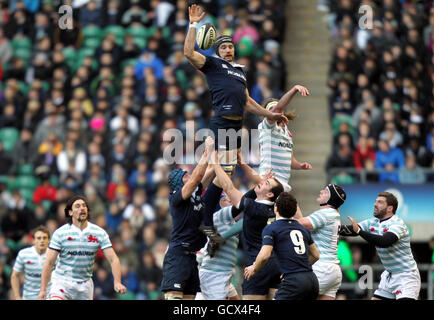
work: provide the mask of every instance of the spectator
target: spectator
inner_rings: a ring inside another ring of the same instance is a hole
[[[98,8],[95,0],[89,0],[85,6],[85,7],[80,8],[79,20],[82,27],[85,27],[91,25],[95,25],[101,27],[103,24],[103,20],[101,9]]]
[[[13,163],[12,160],[12,159],[9,154],[5,151],[3,149],[3,143],[4,142],[0,141],[0,175],[5,175],[9,174],[10,171]]]
[[[424,173],[421,168],[417,166],[415,156],[411,155],[408,155],[405,159],[405,167],[400,169],[399,172],[399,182],[403,184],[420,184],[425,183],[426,179],[426,177]]]
[[[354,163],[356,168],[360,170],[365,168],[365,163],[369,158],[371,161],[375,161],[375,151],[369,146],[367,137],[361,136],[358,141],[358,145],[353,153],[353,157]]]
[[[68,173],[75,174],[79,176],[85,175],[86,167],[86,156],[85,152],[76,146],[76,141],[72,140],[73,139],[68,139],[65,144],[65,149],[60,152],[57,158],[57,169],[61,175],[67,175]]]
[[[405,166],[405,159],[402,150],[396,147],[392,149],[389,145],[387,140],[379,140],[378,145],[378,150],[375,157],[375,168],[384,170],[387,172],[381,172],[379,175],[379,182],[392,182],[399,183],[399,178],[397,170]]]

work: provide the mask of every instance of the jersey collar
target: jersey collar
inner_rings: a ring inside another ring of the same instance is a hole
[[[227,63],[228,63],[234,67],[243,68],[246,66],[244,65],[238,64],[234,62],[230,62],[216,55],[215,56],[215,57],[226,62]]]
[[[271,206],[275,205],[274,204],[274,202],[267,200],[254,200],[259,203],[264,204]]]

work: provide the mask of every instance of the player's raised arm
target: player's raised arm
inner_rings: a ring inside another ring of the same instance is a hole
[[[193,171],[189,180],[185,184],[182,188],[181,193],[182,191],[182,197],[184,200],[189,199],[194,191],[198,186],[201,182],[205,175],[206,170],[208,166],[209,159],[212,153],[214,146],[214,140],[210,137],[208,137],[205,142],[206,146],[205,150],[198,164]]]
[[[226,193],[229,197],[233,205],[238,208],[241,200],[243,196],[242,192],[235,188],[231,180],[228,175],[227,175],[223,169],[220,164],[213,164],[215,173],[218,180],[218,182],[220,186]]]
[[[246,88],[247,101],[246,104],[246,110],[250,112],[259,116],[263,116],[273,121],[278,121],[276,122],[283,121],[286,125],[288,122],[288,118],[284,115],[280,113],[274,113],[268,110],[267,110],[260,105],[253,99],[250,96]]]
[[[197,23],[201,21],[205,15],[205,11],[201,12],[201,7],[195,4],[189,7],[189,13],[190,25],[186,37],[184,45],[184,53],[185,57],[189,60],[192,65],[199,69],[205,64],[206,57],[200,53],[194,50],[195,46],[196,38],[196,33]]]
[[[45,300],[46,298],[46,294],[47,286],[50,280],[52,271],[54,267],[57,258],[59,254],[58,250],[54,250],[49,248],[47,250],[47,257],[44,263],[44,264],[41,277],[41,281],[40,292],[38,296],[38,300]]]

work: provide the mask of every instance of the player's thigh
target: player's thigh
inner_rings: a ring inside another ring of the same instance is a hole
[[[202,294],[205,300],[223,300],[227,299],[229,286],[232,275],[231,273],[219,272],[214,272],[201,269],[200,268],[199,273],[200,285]]]
[[[417,269],[415,270],[392,275],[392,280],[391,289],[394,292],[396,299],[408,298],[417,300],[418,298],[421,286],[421,281],[419,272]]]
[[[48,297],[49,300],[72,300],[73,298],[73,291],[72,284],[65,280],[57,276],[52,275],[51,280],[51,285]]]
[[[313,271],[317,277],[319,285],[319,294],[327,296],[333,298],[335,298],[342,281],[342,273],[340,268],[338,264],[331,263],[317,262],[312,267]]]
[[[391,277],[389,272],[385,270],[381,274],[380,278],[380,282],[376,289],[374,293],[374,297],[380,299],[395,299],[395,296],[390,286]]]

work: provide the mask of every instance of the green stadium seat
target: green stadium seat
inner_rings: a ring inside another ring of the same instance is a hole
[[[124,43],[124,37],[126,33],[125,29],[121,26],[111,25],[113,26],[109,26],[104,29],[104,35],[112,34],[115,36],[115,40],[116,44],[121,45]]]
[[[132,26],[127,28],[126,32],[128,35],[132,35],[135,38],[141,38],[146,39],[148,36],[148,32],[146,27],[142,26]]]
[[[31,201],[32,201],[34,190],[35,189],[27,188],[20,188],[19,191],[21,195],[26,201],[26,202]]]
[[[34,173],[34,168],[32,163],[27,163],[20,165],[18,169],[18,175],[22,176],[26,176],[33,175]]]
[[[11,45],[14,51],[18,49],[26,49],[31,50],[32,48],[32,43],[30,39],[26,37],[22,37],[24,38],[16,38],[11,41]]]
[[[32,189],[34,190],[40,183],[40,179],[39,179],[36,177],[31,175],[28,175],[24,176],[20,176],[16,177],[14,184],[15,189]]]
[[[85,39],[95,38],[101,40],[102,38],[103,33],[101,28],[97,26],[93,25],[88,25],[90,26],[85,26],[82,30],[82,34]]]
[[[137,63],[138,59],[136,58],[130,58],[132,59],[127,59],[122,62],[121,64],[121,68],[122,72],[123,72],[126,66],[133,65],[133,66]]]
[[[144,49],[146,47],[147,41],[145,38],[141,38],[137,37],[138,38],[134,38],[134,43],[138,45],[137,46],[141,49]]]
[[[334,137],[339,131],[339,126],[340,126],[342,122],[346,122],[349,124],[350,130],[350,132],[354,137],[355,131],[353,124],[353,120],[351,116],[347,115],[342,115],[340,116],[335,116],[332,120],[332,130]]]
[[[98,48],[101,44],[101,40],[98,38],[89,38],[84,40],[82,46],[85,48],[90,48],[94,49]]]
[[[18,49],[14,50],[14,57],[18,57],[22,59],[27,62],[30,58],[32,54],[32,49],[24,48],[16,48]]]
[[[18,83],[18,88],[21,93],[22,93],[25,97],[30,89],[30,85],[27,83],[20,81]]]
[[[1,129],[0,130],[0,141],[2,141],[4,150],[9,152],[13,150],[18,139],[19,139],[19,134],[20,136],[18,129],[17,129],[13,127],[5,127]]]

